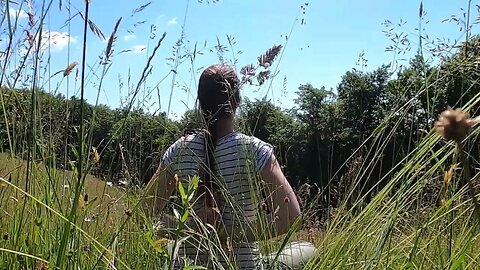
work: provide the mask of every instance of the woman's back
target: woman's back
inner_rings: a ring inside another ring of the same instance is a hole
[[[232,132],[218,139],[216,145],[214,155],[215,169],[213,181],[218,187],[222,194],[216,198],[219,209],[222,214],[222,219],[226,227],[239,226],[238,222],[253,221],[257,213],[258,203],[255,196],[256,194],[250,191],[256,190],[259,184],[257,176],[271,156],[273,151],[272,146],[254,137],[245,135],[237,132]],[[166,152],[164,156],[164,165],[169,167],[172,172],[185,181],[200,174],[201,167],[205,162],[205,139],[201,132],[183,137],[176,141]],[[200,204],[195,208],[200,207]]]
[[[216,189],[220,191],[216,193],[215,197],[225,230],[244,228],[254,222],[259,208],[258,193],[254,191],[258,189],[258,175],[273,154],[272,146],[254,137],[245,135],[237,132],[232,132],[218,139],[214,152],[215,171],[213,181],[216,185]],[[205,139],[202,133],[198,133],[182,137],[173,144],[166,152],[163,159],[163,164],[182,181],[187,181],[193,177],[198,176],[205,161]],[[233,255],[240,269],[254,268],[259,258],[257,244],[244,242],[233,244]],[[207,257],[199,251],[198,246],[187,246],[180,251],[189,257],[196,257],[202,261],[202,257]],[[198,204],[194,205],[194,210],[198,211],[203,207],[202,200],[198,200]],[[196,222],[190,218],[189,225]]]

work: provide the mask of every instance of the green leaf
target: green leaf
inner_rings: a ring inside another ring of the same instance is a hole
[[[181,219],[179,220],[183,223],[186,223],[184,222],[188,219],[189,215],[189,210],[186,210],[184,214],[183,214]]]
[[[189,192],[192,191],[196,191],[198,187],[199,179],[200,179],[199,176],[194,176],[191,180],[189,184]]]
[[[193,198],[198,187],[199,179],[201,179],[197,176],[194,176],[191,180],[189,184],[188,191],[188,201],[190,202]]]

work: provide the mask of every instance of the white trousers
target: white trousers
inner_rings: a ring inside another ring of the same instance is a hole
[[[277,257],[278,252],[274,252],[267,255],[263,255],[261,260],[262,262],[259,268],[263,270],[272,269],[299,270],[315,255],[316,249],[312,243],[304,241],[295,241],[287,244]],[[172,254],[173,250],[173,241],[169,243],[168,248],[169,253]],[[178,250],[174,253],[178,254]]]
[[[312,243],[304,241],[296,241],[288,244],[283,249],[278,256],[277,260],[280,267],[283,267],[287,269],[301,269],[303,265],[315,255],[316,249]],[[276,265],[273,261],[277,255],[277,252],[272,253],[265,257],[267,264],[271,264]],[[273,267],[277,270],[278,268]]]

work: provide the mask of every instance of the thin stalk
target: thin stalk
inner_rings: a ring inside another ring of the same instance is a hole
[[[462,166],[465,176],[466,181],[468,186],[470,195],[474,204],[474,211],[473,213],[478,222],[476,222],[475,223],[477,227],[479,221],[480,223],[480,206],[478,201],[476,197],[476,194],[474,185],[472,182],[472,178],[468,160],[462,143],[458,143],[457,146]]]
[[[77,180],[75,188],[75,194],[73,202],[72,208],[68,217],[69,222],[65,224],[61,242],[57,257],[57,262],[56,264],[61,270],[65,262],[64,258],[67,244],[70,234],[71,224],[75,222],[77,210],[81,188],[85,179],[83,172],[84,139],[84,99],[85,77],[86,57],[88,17],[89,13],[89,1],[85,1],[85,10],[83,44],[82,66],[81,81],[80,113],[79,142],[78,150],[77,173]]]
[[[38,38],[36,51],[34,64],[31,100],[30,123],[30,130],[27,134],[28,145],[27,162],[26,170],[25,189],[26,192],[29,192],[29,184],[32,172],[33,160],[36,156],[36,142],[36,135],[35,131],[36,127],[36,120],[35,116],[36,106],[36,98],[35,91],[38,78],[37,79],[37,74],[40,57],[41,44],[42,40],[43,22],[53,0],[51,0],[47,8],[45,5],[45,1],[43,1],[41,15],[42,13],[42,19],[39,26],[38,33]],[[19,240],[19,236],[22,228],[24,224],[23,217],[25,212],[26,204],[23,204],[22,210],[20,216],[20,221],[17,230],[15,243]]]

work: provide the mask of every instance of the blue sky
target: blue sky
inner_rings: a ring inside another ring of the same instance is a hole
[[[328,1],[324,0],[306,1],[284,0],[222,0],[216,3],[200,3],[196,0],[170,0],[154,1],[142,11],[131,17],[132,10],[150,1],[104,0],[91,0],[90,18],[105,34],[108,38],[118,18],[122,17],[112,65],[105,77],[98,102],[113,107],[120,106],[120,100],[137,82],[153,48],[164,31],[167,35],[152,63],[153,69],[138,97],[150,111],[167,111],[171,92],[172,96],[170,111],[173,118],[194,106],[197,79],[202,68],[218,61],[217,53],[209,51],[219,41],[228,47],[227,35],[234,37],[235,45],[224,57],[228,60],[237,59],[237,68],[255,62],[260,54],[275,44],[284,44],[284,54],[273,66],[279,73],[272,83],[261,87],[246,87],[243,94],[252,99],[266,96],[278,105],[289,108],[294,106],[295,92],[301,83],[310,83],[317,87],[335,88],[344,73],[356,67],[360,52],[368,62],[364,70],[368,71],[401,57],[385,50],[392,42],[383,32],[386,28],[382,23],[389,19],[396,26],[402,19],[406,24],[395,30],[408,34],[412,49],[404,58],[409,58],[416,52],[418,45],[418,17],[420,1],[414,0],[344,0]],[[63,69],[71,62],[81,62],[82,22],[78,16],[71,21],[70,28],[64,24],[69,15],[65,8],[69,1],[63,0],[64,9],[60,10],[55,0],[44,27],[56,36],[50,43],[50,73]],[[463,35],[455,23],[441,21],[455,14],[461,14],[461,8],[466,8],[468,1],[428,0],[422,2],[426,13],[425,33],[431,38],[463,39]],[[89,102],[94,103],[97,95],[99,80],[102,68],[95,65],[106,46],[106,42],[88,32],[88,64],[96,72],[89,77],[85,94]],[[203,55],[198,55],[193,63],[188,60],[180,64],[172,89],[173,75],[167,58],[172,57],[173,46],[180,37],[184,28],[184,46],[192,52],[196,43],[198,50],[207,45]],[[66,80],[60,81],[60,74],[49,83],[45,77],[42,82],[47,91],[57,91],[67,95]],[[72,73],[68,90],[69,96],[78,92],[79,83],[75,84]],[[71,3],[73,13],[83,10],[83,0],[76,0]],[[152,25],[156,28],[156,37],[150,40]],[[473,19],[478,15],[475,5],[472,5]],[[120,54],[116,53],[127,49],[132,51]],[[120,92],[119,81],[124,83]],[[29,8],[24,5],[23,10],[28,12]],[[20,21],[28,20],[21,15]],[[70,49],[67,43],[70,35]],[[41,9],[37,5],[33,10]]]

